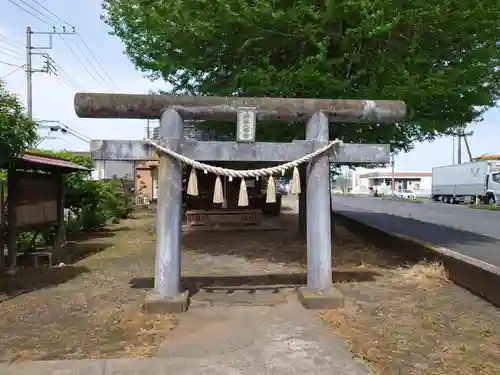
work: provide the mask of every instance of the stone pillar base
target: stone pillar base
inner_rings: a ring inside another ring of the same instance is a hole
[[[333,287],[329,292],[323,293],[319,293],[313,292],[307,289],[307,287],[302,287],[297,290],[297,296],[299,301],[304,308],[316,310],[321,309],[331,309],[340,308],[344,306],[344,298],[340,291]]]
[[[144,301],[142,305],[142,309],[144,313],[158,314],[181,313],[185,312],[189,305],[189,291],[184,291],[186,292],[181,293],[174,297],[165,297],[158,294],[154,292],[146,296]]]

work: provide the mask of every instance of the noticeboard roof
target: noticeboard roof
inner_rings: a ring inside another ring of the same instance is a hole
[[[49,172],[70,173],[80,171],[91,171],[88,168],[65,159],[49,156],[45,156],[31,152],[26,152],[21,156],[11,157],[10,160],[4,162],[0,167],[1,168],[5,168],[8,166],[9,162],[14,164],[18,169],[35,170],[39,170]]]

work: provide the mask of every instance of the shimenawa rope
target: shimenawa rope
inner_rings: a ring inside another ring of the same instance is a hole
[[[249,170],[237,170],[213,166],[188,158],[165,147],[146,137],[143,142],[191,167],[192,167],[188,183],[187,194],[194,196],[198,196],[198,188],[196,170],[202,170],[206,173],[210,172],[217,176],[215,184],[213,199],[213,203],[223,203],[225,202],[220,176],[224,176],[229,177],[230,182],[233,178],[241,178],[238,206],[248,206],[248,199],[245,178],[256,178],[269,176],[266,197],[266,203],[276,203],[276,190],[273,175],[279,173],[283,175],[286,170],[293,168],[293,173],[291,191],[292,194],[299,194],[301,191],[299,173],[297,167],[302,164],[311,161],[316,157],[330,150],[335,146],[341,146],[343,142],[337,139],[329,143],[325,146],[313,152],[295,160],[273,167]]]

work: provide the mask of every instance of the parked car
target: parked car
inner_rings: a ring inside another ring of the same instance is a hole
[[[415,191],[414,193],[413,191],[406,189],[401,189],[403,190],[398,190],[396,194],[397,197],[403,199],[415,199],[416,197]]]
[[[289,191],[289,187],[287,184],[283,183],[277,183],[276,186],[276,191],[277,193],[285,196],[288,195]]]

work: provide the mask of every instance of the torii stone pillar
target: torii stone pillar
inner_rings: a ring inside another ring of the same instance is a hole
[[[405,103],[397,101],[341,100],[264,98],[210,97],[110,94],[78,93],[75,97],[75,109],[79,117],[110,118],[160,118],[160,144],[195,160],[230,161],[252,161],[278,163],[294,160],[327,145],[329,122],[361,122],[392,123],[402,119],[406,111]],[[310,308],[325,308],[339,306],[343,300],[332,286],[329,164],[330,160],[339,164],[368,163],[380,164],[389,162],[389,145],[360,145],[348,144],[310,162],[306,168],[306,178],[300,200],[301,212],[305,207],[306,217],[308,265],[307,286],[299,290],[298,297],[304,306]],[[182,292],[180,283],[182,179],[181,164],[169,156],[160,155],[156,256],[155,265],[155,292],[147,297],[145,306],[148,311],[159,312],[181,312],[187,308],[188,300],[187,292]],[[198,120],[235,121],[239,112],[251,108],[258,120],[299,121],[306,123],[306,140],[289,143],[249,142],[222,142],[188,141],[183,139],[183,120]],[[91,146],[93,160],[151,160],[152,148],[142,145],[140,141],[92,141]]]
[[[157,227],[155,273],[155,294],[151,298],[156,299],[175,298],[180,294],[181,258],[180,248],[181,242],[183,176],[181,162],[161,152],[159,157],[158,180],[162,182],[158,185]],[[169,147],[172,151],[179,152],[183,138],[184,122],[180,115],[175,110],[168,110],[163,113],[160,121],[159,136],[168,141]],[[180,301],[185,301],[188,295],[181,295]]]
[[[328,155],[321,155],[310,162],[307,167],[306,200],[307,224],[307,289],[311,292],[315,293],[327,294],[331,292],[332,284],[331,239],[330,213],[331,215],[330,198],[329,169],[329,159]],[[306,129],[306,140],[317,142],[328,142],[329,138],[329,120],[322,112],[318,112],[307,122]]]

